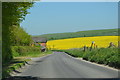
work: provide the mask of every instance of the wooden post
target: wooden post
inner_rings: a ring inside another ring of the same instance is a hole
[[[84,50],[83,51],[85,52],[87,48],[88,47],[84,46]]]
[[[93,45],[95,42],[93,40],[90,48],[90,52],[92,49]]]

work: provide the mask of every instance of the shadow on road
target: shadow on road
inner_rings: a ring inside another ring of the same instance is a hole
[[[22,73],[20,71],[14,70],[12,70],[16,73]]]
[[[12,76],[14,77],[10,77],[2,79],[3,80],[39,80],[41,79],[37,77],[27,76]]]
[[[29,76],[13,76],[15,77],[10,77],[2,79],[3,80],[120,80],[119,78],[42,78]]]

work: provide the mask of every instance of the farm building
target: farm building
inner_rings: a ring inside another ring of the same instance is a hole
[[[41,46],[41,50],[42,52],[46,51],[46,48],[47,38],[41,37],[32,37],[32,40],[35,42],[33,44],[37,46]]]

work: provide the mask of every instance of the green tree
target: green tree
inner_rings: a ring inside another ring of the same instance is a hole
[[[16,26],[12,26],[10,30],[11,32],[10,41],[11,39],[11,45],[14,46],[29,46],[32,42],[31,36],[27,33],[25,31],[22,27]]]
[[[25,19],[25,17],[28,13],[27,8],[28,10],[31,6],[32,8],[33,3],[29,2],[3,2],[2,5],[2,42],[3,40],[2,45],[2,62],[4,63],[10,61],[12,58],[12,54],[10,48],[11,44],[11,40],[10,39],[12,35],[11,36],[11,32],[10,30],[12,29],[13,25],[19,26],[19,23]]]

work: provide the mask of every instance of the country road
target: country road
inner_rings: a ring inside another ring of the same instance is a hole
[[[118,78],[118,71],[117,69],[113,69],[105,67],[103,67],[93,64],[90,63],[85,61],[76,59],[70,56],[63,52],[55,52],[52,54],[44,57],[38,58],[32,58],[33,63],[29,64],[29,66],[28,66],[24,69],[16,76],[13,77],[15,78],[5,79],[6,80],[40,80],[42,78]]]
[[[22,73],[19,74],[19,76],[29,76],[43,78],[118,78],[118,71],[113,69],[111,69],[104,67],[98,66],[84,61],[76,59],[68,55],[63,52],[54,52],[54,53],[48,56],[40,58],[33,58],[31,59],[35,62],[33,64],[29,65],[29,67],[25,69]]]

